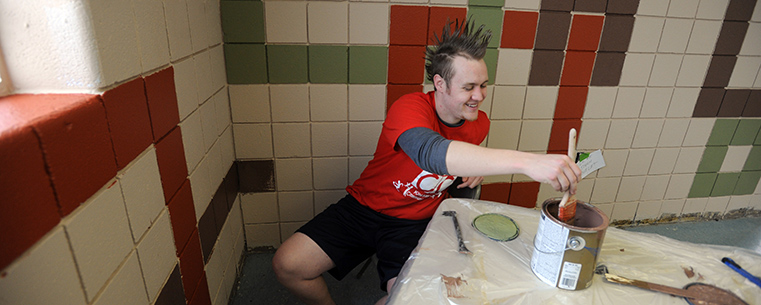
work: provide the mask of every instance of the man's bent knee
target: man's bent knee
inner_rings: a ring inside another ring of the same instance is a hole
[[[272,260],[273,269],[279,281],[313,279],[320,276],[324,272],[334,267],[333,263],[320,247],[306,235],[297,232],[280,246]]]

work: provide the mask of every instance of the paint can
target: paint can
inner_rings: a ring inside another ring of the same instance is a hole
[[[579,290],[587,288],[591,285],[597,260],[610,219],[599,209],[585,202],[577,201],[576,214],[570,224],[563,222],[557,218],[560,198],[546,199],[542,206],[537,232],[534,238],[534,249],[531,261],[531,269],[538,278],[549,285],[566,290]]]

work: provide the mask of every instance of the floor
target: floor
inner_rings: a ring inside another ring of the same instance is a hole
[[[623,229],[633,231],[658,234],[678,240],[697,243],[734,246],[749,249],[761,254],[761,217],[724,220],[715,220],[623,227]],[[246,254],[236,289],[231,297],[229,305],[258,304],[300,304],[298,300],[277,282],[271,268],[272,251],[259,251]],[[349,275],[340,282],[327,275],[325,276],[330,292],[337,304],[373,304],[386,293],[380,290],[379,280],[374,266],[369,267],[360,278],[356,278],[362,266],[359,266]]]

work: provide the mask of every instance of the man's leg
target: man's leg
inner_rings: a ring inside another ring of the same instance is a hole
[[[387,282],[387,292],[390,293],[393,286],[397,278],[398,277],[394,277]],[[386,304],[389,294],[386,294],[385,296],[378,300],[375,304],[376,305],[381,305]]]
[[[301,300],[308,304],[335,304],[328,291],[327,286],[322,276],[323,273],[333,268],[335,265],[329,257],[313,240],[303,233],[297,232],[282,244],[278,249],[273,259],[273,268],[278,279],[278,281]]]

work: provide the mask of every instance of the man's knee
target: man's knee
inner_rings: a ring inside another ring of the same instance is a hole
[[[310,238],[305,235],[300,233],[296,233],[279,247],[274,256],[272,262],[273,269],[279,280],[287,280],[292,278],[301,279],[311,279],[317,277],[334,266],[329,257]]]

